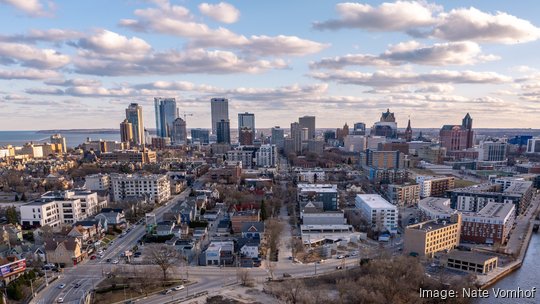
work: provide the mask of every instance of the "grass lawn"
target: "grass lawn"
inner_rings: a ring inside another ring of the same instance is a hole
[[[459,188],[468,187],[473,185],[477,185],[478,183],[472,181],[457,179],[455,181],[455,188]]]

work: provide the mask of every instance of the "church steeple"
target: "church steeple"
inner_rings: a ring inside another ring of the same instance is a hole
[[[405,131],[405,138],[407,142],[413,141],[412,140],[412,133],[411,122],[409,118],[407,127]]]

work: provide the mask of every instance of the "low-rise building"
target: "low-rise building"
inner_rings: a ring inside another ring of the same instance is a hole
[[[141,163],[156,163],[157,159],[156,151],[144,150],[144,151],[134,150],[116,150],[112,152],[104,152],[100,154],[101,161],[108,162],[118,162]]]
[[[263,239],[264,233],[264,227],[265,227],[263,222],[243,222],[241,228],[242,239],[243,238],[259,239],[259,240]]]
[[[205,253],[206,261],[206,265],[229,265],[233,263],[234,259],[234,245],[233,241],[212,241],[209,245]]]
[[[117,202],[122,201],[131,197],[144,197],[151,201],[159,204],[169,200],[171,195],[170,182],[169,178],[165,175],[152,174],[148,175],[132,174],[111,174],[111,187],[113,200]]]
[[[231,217],[232,228],[232,232],[235,233],[241,233],[242,231],[242,225],[245,223],[259,222],[260,220],[260,210],[256,209],[250,209],[252,210],[236,211],[235,211]]]
[[[455,212],[451,207],[451,203],[449,198],[427,197],[419,201],[418,206],[419,209],[424,218],[431,220],[441,219],[445,219]]]
[[[88,175],[85,178],[85,188],[90,190],[97,191],[108,191],[110,188],[110,176],[107,174],[98,173],[100,174],[96,174]]]
[[[443,258],[443,262],[446,268],[452,269],[482,274],[485,274],[497,268],[498,264],[498,257],[494,256],[485,255],[477,252],[467,251],[459,251],[455,250],[448,253],[448,255]]]
[[[70,237],[66,238],[61,238],[56,237],[45,240],[44,246],[46,253],[47,263],[59,264],[62,267],[67,267],[74,266],[81,262],[83,259],[82,245],[81,241],[77,238]]]
[[[329,184],[298,184],[297,188],[297,193],[298,201],[300,202],[319,201],[323,203],[323,211],[333,211],[338,210],[338,196],[337,185]]]
[[[460,214],[454,214],[450,219],[444,220],[432,220],[412,225],[406,227],[404,239],[404,253],[406,254],[433,257],[434,254],[441,251],[453,249],[459,245],[462,220]]]
[[[392,232],[396,230],[398,225],[398,210],[396,206],[391,204],[379,195],[375,194],[357,194],[355,201],[355,206],[362,211],[372,229],[379,231],[388,230]]]

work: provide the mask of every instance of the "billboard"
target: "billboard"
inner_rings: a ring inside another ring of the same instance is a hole
[[[26,259],[22,259],[6,264],[0,266],[0,272],[2,277],[7,277],[17,273],[22,272],[26,269]]]

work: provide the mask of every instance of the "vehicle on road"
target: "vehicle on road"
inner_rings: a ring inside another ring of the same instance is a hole
[[[336,266],[336,269],[339,270],[343,269],[343,266]]]
[[[74,286],[74,288],[78,288],[82,285],[80,283],[76,283]]]
[[[59,297],[57,300],[57,303],[64,303],[64,298],[63,297]]]
[[[168,290],[165,290],[161,293],[164,295],[170,294],[172,291],[171,289],[166,289]]]
[[[288,278],[293,277],[291,275],[287,273],[283,273],[283,277],[286,278]]]
[[[111,261],[111,259],[109,258],[105,260],[107,261],[105,262],[110,263]]]
[[[90,258],[92,260],[94,260],[98,257],[96,255],[92,255]]]
[[[62,284],[58,285],[58,288],[61,289],[65,288],[66,284]]]
[[[335,258],[339,259],[343,259],[346,257],[343,255],[339,255]]]
[[[112,264],[118,264],[119,262],[120,261],[116,259],[112,261]]]
[[[185,288],[184,285],[180,285],[175,287],[174,288],[175,291],[183,290]]]
[[[96,253],[99,255],[103,254],[103,249],[101,249]]]

